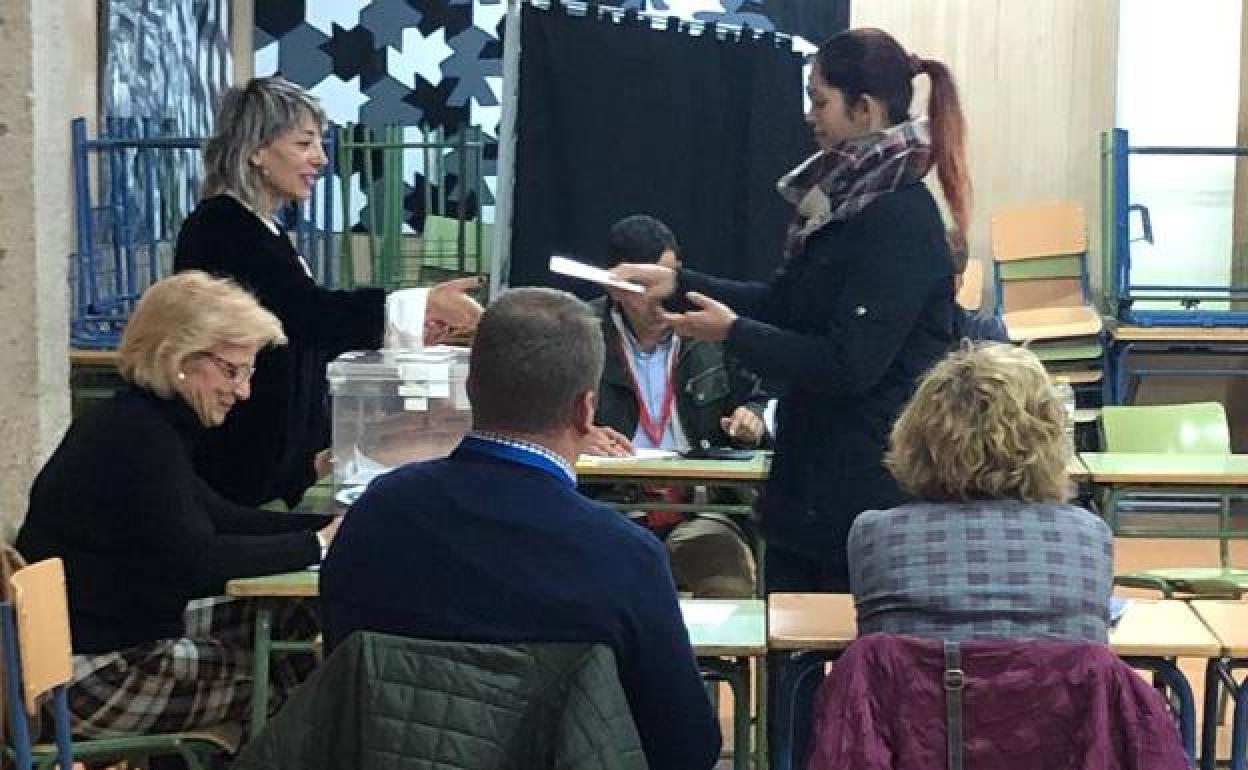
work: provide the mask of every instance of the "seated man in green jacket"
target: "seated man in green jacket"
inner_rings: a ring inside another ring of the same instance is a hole
[[[658,303],[627,297],[619,301],[604,297],[590,304],[601,319],[606,348],[603,373],[599,384],[594,433],[587,452],[621,457],[640,447],[678,451],[715,446],[758,447],[765,435],[762,413],[767,400],[756,378],[725,356],[722,345],[674,336]],[[740,598],[754,595],[754,563],[738,524],[723,515],[651,511],[642,523],[665,542],[679,590],[702,598]],[[669,266],[678,264],[678,244],[670,229],[661,221],[647,215],[633,215],[614,224],[608,235],[608,267],[624,262],[655,262]],[[663,501],[684,503],[692,500],[685,490],[649,487],[617,489],[606,495],[618,502]]]

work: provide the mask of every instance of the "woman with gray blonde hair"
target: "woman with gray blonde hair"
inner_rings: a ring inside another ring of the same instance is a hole
[[[234,282],[191,270],[153,284],[140,299],[125,330],[120,347],[121,373],[130,386],[75,421],[34,481],[16,547],[30,561],[61,557],[66,570],[74,664],[69,700],[74,732],[79,736],[176,731],[244,717],[253,685],[249,647],[254,625],[253,604],[220,598],[229,579],[298,570],[318,561],[337,524],[331,516],[268,512],[237,506],[214,492],[192,469],[192,448],[239,403],[248,400],[258,350],[286,342],[280,322]],[[291,638],[310,638],[318,629],[309,608],[297,605],[284,610],[277,622]],[[296,683],[311,661],[285,661],[271,673],[279,696]]]
[[[326,364],[345,350],[381,348],[384,337],[404,346],[439,343],[451,331],[472,328],[482,308],[464,292],[480,285],[477,277],[449,281],[429,289],[407,289],[387,295],[380,288],[334,291],[320,287],[273,213],[281,206],[307,202],[327,160],[321,139],[327,117],[313,95],[277,76],[256,78],[225,93],[216,120],[217,132],[203,149],[206,175],[201,202],[184,223],[177,242],[174,264],[176,270],[198,269],[237,280],[280,319],[290,340],[287,346],[262,352],[252,400],[240,406],[197,452],[196,465],[202,476],[228,499],[251,506],[280,498],[292,507],[326,467],[325,450],[329,443]]]
[[[1072,491],[1066,468],[1073,454],[1065,430],[1066,412],[1038,358],[1026,349],[986,342],[954,351],[926,374],[892,430],[886,466],[917,501],[888,510],[867,511],[857,518],[849,534],[848,555],[860,633],[884,632],[952,640],[1045,638],[1106,642],[1113,577],[1111,531],[1099,517],[1067,502]]]

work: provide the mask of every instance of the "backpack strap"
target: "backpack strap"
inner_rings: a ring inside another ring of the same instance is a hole
[[[965,685],[965,673],[961,666],[961,657],[959,643],[952,641],[944,641],[944,660],[943,685],[945,692],[947,739],[947,770],[963,770],[963,692]]]

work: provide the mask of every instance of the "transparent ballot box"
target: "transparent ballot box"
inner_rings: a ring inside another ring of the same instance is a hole
[[[471,413],[465,387],[468,365],[468,349],[441,346],[418,351],[355,351],[342,354],[328,366],[332,413],[333,476],[335,499],[349,505],[373,478],[407,462],[446,456],[470,429]]]

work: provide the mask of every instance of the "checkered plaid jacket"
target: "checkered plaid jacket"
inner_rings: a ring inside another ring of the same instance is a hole
[[[956,640],[1044,638],[1106,642],[1113,574],[1111,532],[1103,521],[1084,509],[1064,504],[1040,504],[1017,501],[981,501],[955,504],[916,503],[889,510],[864,512],[854,523],[848,542],[851,577],[860,634],[879,632]]]

